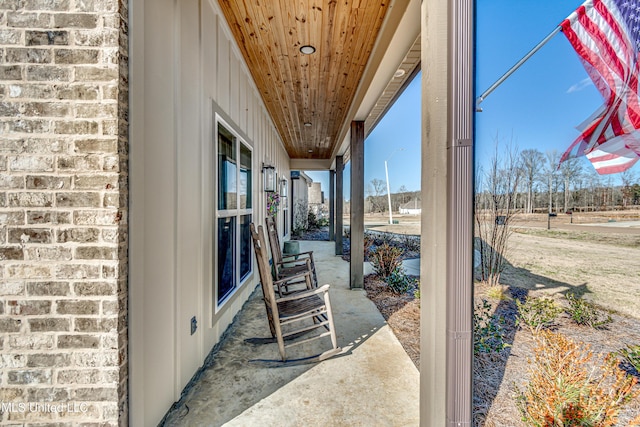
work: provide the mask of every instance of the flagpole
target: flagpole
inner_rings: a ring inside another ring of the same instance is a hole
[[[532,56],[550,40],[561,31],[561,26],[558,26],[548,35],[532,49],[521,59],[513,66],[501,77],[479,96],[476,100],[476,112],[482,112],[480,105],[488,95],[492,92],[509,77]]]

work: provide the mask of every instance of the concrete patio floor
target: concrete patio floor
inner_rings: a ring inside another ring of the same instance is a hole
[[[164,426],[419,426],[419,373],[378,311],[362,290],[349,290],[349,264],[334,255],[334,242],[301,241],[301,251],[313,250],[318,272],[319,284],[331,283],[330,293],[339,345],[343,349],[340,354],[321,362],[311,362],[302,358],[330,349],[329,337],[286,350],[288,358],[299,358],[285,363],[280,362],[277,344],[269,341],[270,335],[260,288],[256,289],[235,320],[218,349],[208,360],[197,379],[165,418]]]

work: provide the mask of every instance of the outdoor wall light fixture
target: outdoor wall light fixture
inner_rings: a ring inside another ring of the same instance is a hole
[[[310,122],[305,122],[304,125],[306,127],[311,127],[312,125],[312,123]]]
[[[275,192],[277,184],[276,173],[275,166],[267,165],[263,163],[262,170],[264,181],[264,192]]]
[[[300,52],[306,55],[309,55],[315,53],[316,49],[314,46],[309,45],[305,45],[300,47]]]

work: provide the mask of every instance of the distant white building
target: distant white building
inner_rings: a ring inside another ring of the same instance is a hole
[[[419,215],[421,214],[421,199],[417,198],[413,198],[413,199],[404,204],[400,206],[399,211],[400,214]]]
[[[312,178],[310,177],[302,171],[293,170],[295,171],[291,171],[292,195],[292,230],[307,229],[308,227],[308,217],[310,198],[310,192],[313,182]]]
[[[309,186],[309,196],[308,201],[310,205],[320,204],[324,203],[324,195],[321,186],[321,182],[312,182]]]

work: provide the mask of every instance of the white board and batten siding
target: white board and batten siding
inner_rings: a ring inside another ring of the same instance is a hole
[[[130,335],[131,425],[156,425],[172,405],[253,290],[258,276],[255,267],[253,277],[219,308],[214,302],[216,202],[216,117],[220,117],[252,150],[253,220],[263,224],[266,207],[261,171],[263,162],[275,166],[279,177],[289,176],[289,160],[279,136],[266,110],[216,1],[142,0],[131,5],[131,190]],[[196,334],[190,334],[190,320],[194,315],[199,320]]]

